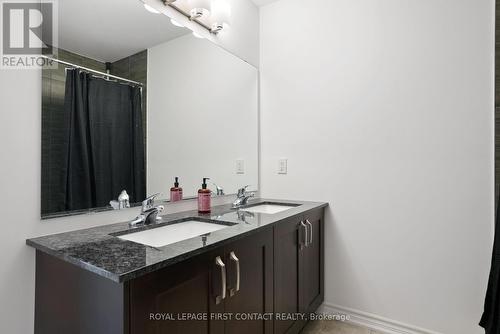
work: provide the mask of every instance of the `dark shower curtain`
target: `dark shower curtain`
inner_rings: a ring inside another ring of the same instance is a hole
[[[141,91],[139,87],[93,77],[91,74],[73,68],[66,73],[65,101],[64,109],[69,116],[69,128],[65,174],[65,211],[108,206],[110,200],[115,199],[124,188],[129,194],[131,203],[142,201],[145,197],[145,151],[142,115]]]
[[[484,307],[484,312],[479,325],[484,328],[486,334],[500,334],[500,233],[499,212],[500,204],[497,208],[495,235],[489,280],[485,302]]]

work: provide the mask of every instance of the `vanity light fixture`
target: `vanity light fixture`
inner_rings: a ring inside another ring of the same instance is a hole
[[[168,6],[191,21],[196,23],[206,29],[212,34],[216,35],[222,30],[227,28],[230,24],[231,13],[230,0],[161,0],[165,6]],[[171,23],[176,26],[185,27],[185,25],[176,20],[171,18]],[[193,34],[198,38],[205,38],[198,33]]]
[[[208,17],[210,14],[211,3],[210,0],[189,0],[189,4],[192,9],[190,11],[190,19],[192,20],[197,19],[203,17]]]

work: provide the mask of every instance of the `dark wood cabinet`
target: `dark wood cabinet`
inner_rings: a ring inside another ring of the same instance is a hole
[[[224,312],[234,315],[232,319],[225,321],[225,334],[269,334],[273,333],[272,320],[256,316],[273,312],[273,231],[270,227],[268,230],[243,239],[225,247],[225,262],[227,267],[228,291],[224,304]],[[240,281],[238,292],[237,289],[238,263],[239,262]]]
[[[276,225],[274,238],[275,286],[275,292],[274,296],[276,316],[296,314],[295,318],[291,316],[278,318],[274,324],[275,334],[292,333],[298,333],[306,324],[308,314],[314,312],[324,300],[324,233],[323,210],[321,209],[288,219]]]
[[[320,208],[278,222],[223,246],[123,283],[117,283],[37,250],[35,312],[35,334],[65,333],[98,334],[185,334],[280,334],[299,333],[307,321],[307,317],[300,317],[316,310],[323,300],[324,294],[323,270],[324,254],[324,234],[323,209]]]
[[[321,304],[324,298],[324,231],[323,215],[322,211],[312,211],[309,215],[305,215],[303,222],[308,226],[307,235],[307,246],[303,242],[299,258],[299,302],[301,312],[310,313],[314,312]]]
[[[290,331],[296,332],[300,329],[301,325],[292,319],[286,319],[285,314],[296,314],[300,313],[299,302],[299,255],[300,249],[299,240],[302,240],[301,225],[302,218],[300,216],[285,220],[276,225],[274,229],[274,247],[275,279],[274,310],[276,319],[274,323],[275,334],[284,333]]]
[[[36,255],[35,319],[34,334],[43,334],[68,333],[75,334],[116,334],[129,333],[128,323],[128,283],[119,284],[45,253],[37,250]]]
[[[210,259],[215,257],[217,253],[208,253],[138,278],[130,282],[130,333],[159,334],[166,333],[179,334],[188,333],[199,334],[208,333],[211,323],[209,318],[210,314],[217,311],[217,305],[212,297]],[[207,318],[185,319],[188,315],[193,317],[203,315]]]
[[[272,313],[273,271],[272,228],[255,235],[245,238],[209,253],[201,255],[168,268],[154,272],[134,280],[130,284],[130,308],[131,334],[172,334],[196,333],[246,334],[272,333],[272,321],[266,321],[261,318],[246,318],[252,314]],[[233,318],[223,318],[230,314]]]

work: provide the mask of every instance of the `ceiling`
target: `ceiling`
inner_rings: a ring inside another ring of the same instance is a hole
[[[145,10],[142,3],[138,0],[84,0],[64,0],[58,2],[58,35],[58,47],[104,62],[113,62],[153,46],[191,32],[187,29],[173,26],[167,16],[160,14],[154,14]]]
[[[258,6],[263,6],[277,1],[279,0],[251,0]]]

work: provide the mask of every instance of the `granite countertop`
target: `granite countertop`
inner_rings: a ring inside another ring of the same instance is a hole
[[[277,203],[288,204],[297,206],[275,214],[253,213],[232,209],[230,204],[212,207],[212,212],[208,214],[200,214],[195,210],[163,215],[161,223],[144,227],[134,228],[129,227],[128,222],[119,223],[29,239],[25,242],[38,250],[117,282],[121,283],[179,262],[202,253],[209,251],[270,226],[282,220],[296,216],[310,210],[326,207],[328,203],[279,200],[256,199],[249,202],[246,207],[262,203]],[[157,248],[118,238],[119,235],[165,226],[175,221],[188,218],[204,221],[211,220],[235,224],[206,235],[192,238]]]

